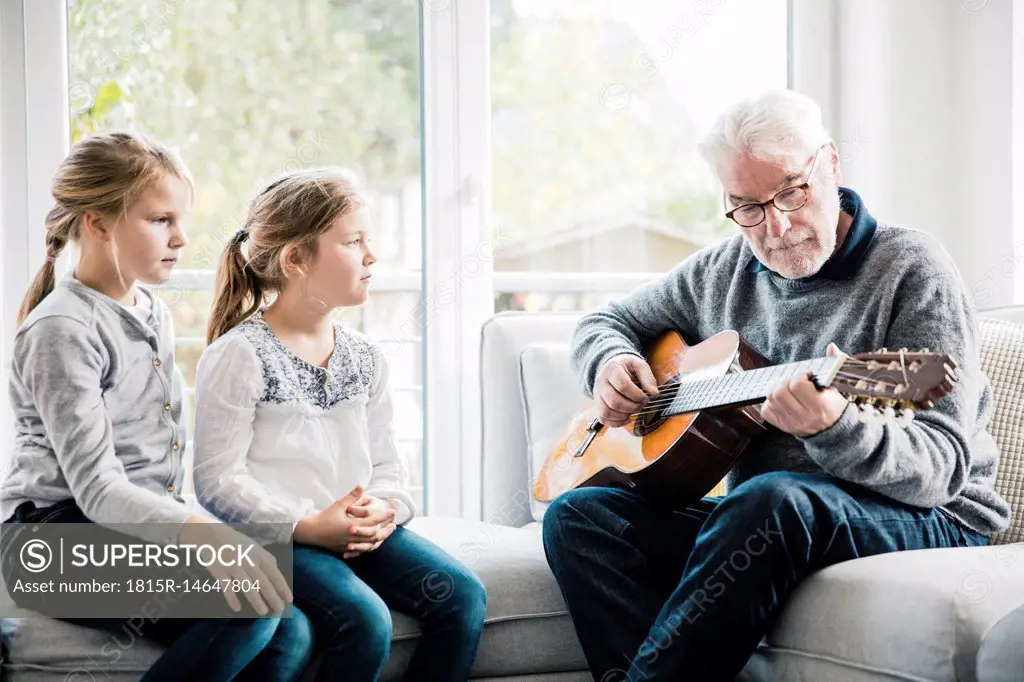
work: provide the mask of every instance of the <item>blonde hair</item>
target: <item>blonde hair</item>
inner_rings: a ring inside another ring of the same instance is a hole
[[[83,139],[74,145],[57,170],[51,184],[51,193],[55,201],[45,220],[46,260],[29,286],[18,313],[18,325],[22,323],[27,317],[53,289],[55,284],[55,261],[68,243],[79,239],[81,219],[85,213],[91,211],[106,215],[124,215],[134,203],[152,184],[168,174],[186,181],[194,192],[194,185],[187,167],[172,151],[159,142],[141,133],[119,131],[100,134]]]
[[[342,168],[326,167],[291,172],[274,181],[253,199],[241,228],[229,242],[222,254],[217,273],[213,302],[207,330],[207,343],[211,343],[255,313],[270,294],[280,292],[285,280],[281,264],[282,256],[287,249],[294,248],[305,260],[316,258],[318,237],[327,232],[338,217],[360,208],[365,202],[352,175]],[[248,257],[241,251],[244,241],[249,241]]]

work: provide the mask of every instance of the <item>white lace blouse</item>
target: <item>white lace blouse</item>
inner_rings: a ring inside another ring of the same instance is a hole
[[[388,365],[379,348],[362,335],[335,324],[335,346],[326,369],[304,361],[285,347],[263,320],[261,311],[211,344],[202,355],[197,370],[193,477],[198,503],[216,516],[231,523],[290,524],[292,530],[299,519],[325,508],[360,484],[367,494],[398,500],[396,522],[404,525],[415,513],[415,502],[403,487],[405,472],[393,438],[393,409],[388,387]]]

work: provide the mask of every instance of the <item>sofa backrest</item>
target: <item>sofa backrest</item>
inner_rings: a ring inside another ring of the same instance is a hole
[[[533,313],[503,312],[489,319],[482,327],[481,365],[482,457],[481,470],[482,519],[502,525],[521,526],[533,520],[531,513],[532,489],[529,480],[528,444],[520,382],[520,356],[526,347],[540,343],[568,344],[580,313]]]
[[[1000,455],[995,488],[1010,504],[1012,517],[1011,524],[1007,530],[993,538],[992,543],[1024,542],[1024,306],[981,311],[979,324],[982,367],[991,382],[995,406],[988,430],[996,440]]]
[[[482,463],[482,507],[484,520],[505,525],[521,526],[539,518],[544,508],[532,499],[532,476],[540,461],[553,425],[565,423],[578,404],[579,389],[564,372],[555,373],[560,356],[568,363],[568,342],[581,313],[506,313],[495,315],[483,326],[481,357]],[[989,428],[1002,454],[995,487],[1011,505],[1013,520],[1008,530],[992,539],[994,543],[1024,542],[1024,324],[1014,323],[1024,319],[1024,306],[980,312],[979,324],[982,366],[992,385],[995,407]],[[540,409],[533,409],[529,425],[523,399],[524,381],[532,404],[542,403]],[[552,382],[540,390],[529,388],[544,380]],[[531,441],[534,446],[533,458],[530,452]]]

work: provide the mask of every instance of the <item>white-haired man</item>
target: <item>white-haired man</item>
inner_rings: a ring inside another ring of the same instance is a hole
[[[762,415],[775,429],[750,446],[729,477],[729,494],[674,510],[657,509],[629,490],[584,487],[562,495],[549,506],[544,519],[544,546],[596,680],[734,680],[798,583],[815,570],[856,557],[919,548],[981,545],[1009,524],[1009,507],[992,488],[999,455],[985,428],[992,408],[989,385],[980,369],[973,309],[950,257],[925,233],[876,223],[854,192],[842,186],[838,149],[822,126],[820,108],[808,97],[782,90],[739,103],[719,117],[700,149],[722,183],[727,213],[742,233],[683,261],[673,272],[580,321],[572,342],[573,362],[586,392],[594,397],[606,426],[620,426],[658,391],[640,349],[671,328],[692,342],[731,328],[777,365],[845,351],[925,347],[954,356],[960,367],[956,389],[904,429],[881,421],[860,422],[855,408],[833,389],[820,390],[802,375],[781,383],[762,405]]]

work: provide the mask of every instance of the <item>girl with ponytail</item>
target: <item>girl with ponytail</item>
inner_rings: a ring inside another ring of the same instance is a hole
[[[16,443],[7,477],[0,486],[0,516],[7,523],[65,523],[130,524],[141,540],[201,545],[232,536],[226,526],[190,508],[181,497],[187,436],[182,417],[182,380],[174,364],[173,322],[168,308],[142,284],[157,285],[168,279],[187,241],[184,225],[193,200],[193,185],[185,165],[161,144],[139,133],[113,132],[77,142],[58,169],[51,185],[55,204],[46,219],[46,259],[23,300],[15,342],[10,393],[16,420]],[[304,653],[290,644],[305,621],[272,618],[176,619],[66,619],[77,624],[147,637],[168,648],[144,676],[143,680],[234,680],[245,670],[250,679],[294,680],[305,665]],[[282,611],[292,594],[268,553],[257,546],[256,562],[265,576],[263,596],[249,597],[252,615]],[[73,271],[56,281],[55,261],[72,241],[80,253]],[[19,579],[20,563],[8,552],[1,566],[7,586]],[[243,608],[235,594],[223,593],[234,611]],[[178,529],[177,538],[166,536],[167,523]],[[115,532],[118,542],[133,542],[133,538]]]
[[[380,348],[364,336],[331,320],[336,308],[359,305],[367,300],[373,256],[365,201],[348,175],[334,167],[293,172],[274,182],[254,199],[244,224],[226,246],[220,262],[206,348],[197,368],[194,482],[199,503],[227,521],[284,524],[293,529],[294,614],[309,620],[324,651],[316,681],[334,680],[341,669],[353,680],[377,680],[389,655],[392,628],[389,606],[421,620],[422,634],[406,671],[405,680],[468,680],[482,631],[486,599],[483,585],[466,567],[404,525],[414,514],[414,502],[403,486],[404,471],[394,440],[388,364]]]

